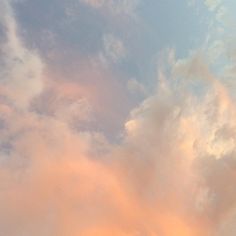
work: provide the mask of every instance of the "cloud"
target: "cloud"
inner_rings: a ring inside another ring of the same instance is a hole
[[[222,2],[221,0],[205,0],[204,2],[207,7],[208,7],[210,11],[214,11]]]
[[[124,58],[126,54],[126,50],[122,41],[115,37],[115,36],[111,34],[107,34],[103,37],[104,55],[108,61],[117,62],[123,58]]]
[[[181,77],[189,79],[195,79],[199,80],[199,79],[207,81],[212,79],[212,76],[210,72],[208,63],[204,57],[206,56],[200,51],[197,52],[193,52],[189,57],[189,58],[180,59],[176,61],[173,67],[173,72],[175,76]]]
[[[63,120],[53,117],[43,116],[31,111],[20,112],[6,105],[2,107],[1,118],[4,123],[1,135],[1,142],[12,146],[9,150],[5,150],[5,158],[1,158],[0,223],[1,232],[5,235],[86,235],[125,235],[187,235],[192,236],[214,234],[226,230],[224,225],[232,224],[234,214],[235,194],[234,188],[235,154],[235,120],[236,110],[233,102],[223,84],[213,78],[209,85],[207,94],[199,100],[198,96],[191,93],[188,87],[178,87],[164,80],[165,86],[160,88],[132,112],[126,124],[126,133],[121,143],[114,145],[107,143],[102,137],[94,133],[76,132]],[[197,73],[190,65],[188,75]],[[106,147],[101,153],[101,144]]]
[[[130,92],[132,93],[136,93],[142,95],[146,95],[147,93],[147,91],[143,84],[142,84],[138,81],[136,79],[132,78],[133,79],[129,79],[127,83],[127,87]]]
[[[214,63],[223,56],[225,55],[225,43],[224,45],[223,41],[219,40],[215,40],[210,46],[208,50],[209,52],[208,51],[209,56],[209,60],[213,63]]]
[[[111,0],[79,0],[82,2],[89,5],[90,6],[98,9],[101,8],[109,10],[112,14],[117,15],[121,15],[134,16],[135,14],[135,10],[139,2],[139,0],[121,0],[117,1]]]
[[[232,17],[229,10],[229,6],[224,2],[220,0],[205,0],[204,3],[206,7],[207,7],[210,12],[215,13],[212,15],[214,15],[216,23],[222,25],[224,29],[225,28],[229,27],[230,23]]]
[[[139,105],[131,111],[124,128],[122,139],[117,143],[110,142],[98,131],[76,130],[70,123],[82,122],[92,116],[94,107],[90,107],[90,100],[97,101],[97,90],[103,95],[109,92],[109,98],[114,98],[114,92],[105,82],[113,75],[100,66],[85,62],[88,66],[80,65],[79,76],[84,79],[79,85],[73,78],[67,79],[58,77],[49,73],[47,79],[42,79],[43,69],[43,62],[37,54],[26,48],[17,33],[16,23],[9,3],[5,0],[2,4],[5,13],[1,17],[1,22],[5,24],[6,35],[2,50],[10,49],[1,60],[5,75],[1,81],[0,126],[1,131],[0,142],[0,234],[15,236],[21,235],[70,236],[117,235],[121,236],[148,235],[181,236],[218,235],[235,235],[235,195],[236,111],[235,102],[224,83],[213,74],[203,53],[194,53],[188,58],[176,61],[174,51],[169,51],[167,67],[172,73],[159,72],[161,76],[158,88]],[[97,109],[105,109],[101,106],[106,104],[116,120],[119,113],[119,103],[105,103],[106,96],[98,104]],[[191,90],[190,82],[193,78],[204,92]],[[131,82],[131,88],[141,90],[142,86],[135,80]],[[93,87],[85,85],[93,82]],[[36,88],[28,91],[29,87]]]
[[[43,63],[42,61],[35,51],[27,49],[24,45],[18,34],[18,27],[14,17],[14,13],[8,1],[5,0],[1,2],[1,10],[2,12],[0,22],[2,26],[5,30],[5,34],[2,38],[1,43],[1,66],[0,83],[2,94],[12,101],[16,106],[22,108],[26,108],[29,104],[31,99],[42,91],[43,84],[42,80],[43,74]]]
[[[104,0],[83,0],[81,1],[93,7],[97,8],[103,6],[105,2]]]

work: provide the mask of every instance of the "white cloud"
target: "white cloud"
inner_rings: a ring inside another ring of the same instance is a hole
[[[133,79],[129,79],[127,83],[127,87],[130,92],[132,93],[136,93],[140,95],[146,95],[147,93],[147,91],[143,84],[136,80],[137,79],[131,78]]]
[[[213,42],[212,43],[209,47],[208,52],[209,61],[212,63],[216,62],[216,61],[224,56],[226,51],[225,44],[222,40],[217,40]]]
[[[18,27],[14,17],[14,13],[8,1],[6,0],[1,2],[1,9],[2,13],[0,18],[1,24],[5,30],[5,40],[2,40],[1,45],[1,61],[3,61],[3,68],[1,68],[0,81],[1,86],[3,86],[3,95],[11,99],[13,103],[17,106],[21,108],[26,108],[29,104],[31,100],[34,96],[39,94],[42,90],[43,82],[42,84],[43,63],[42,61],[35,51],[30,50],[25,47],[21,39],[18,34]]]
[[[105,0],[83,0],[81,1],[93,7],[98,8],[104,5],[105,4]]]
[[[200,51],[198,52],[192,52],[192,53],[189,57],[189,58],[180,59],[176,61],[173,67],[173,71],[175,75],[176,76],[189,79],[201,79],[207,81],[212,80],[212,76],[209,70],[209,67],[207,59],[206,59],[204,54]]]
[[[108,61],[117,62],[123,58],[124,58],[126,54],[126,50],[122,41],[113,35],[111,34],[107,34],[103,36],[104,55],[107,59]]]
[[[109,10],[110,13],[117,15],[124,14],[122,15],[134,16],[136,8],[139,2],[139,0],[79,0],[82,2],[89,5],[90,6],[96,8],[103,8]]]
[[[226,18],[228,14],[228,10],[225,6],[221,6],[221,8],[220,6],[216,13],[216,19],[220,22],[225,22],[226,24],[225,19]]]
[[[220,0],[205,0],[204,2],[207,7],[208,7],[210,11],[215,11],[218,6],[221,5],[222,1]]]

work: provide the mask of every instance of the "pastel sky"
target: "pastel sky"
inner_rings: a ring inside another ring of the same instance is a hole
[[[0,0],[0,236],[232,236],[236,235],[236,67],[236,0],[231,0]]]

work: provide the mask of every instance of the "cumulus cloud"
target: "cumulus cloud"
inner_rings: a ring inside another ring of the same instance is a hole
[[[236,131],[236,111],[235,102],[226,87],[212,72],[204,58],[197,53],[186,59],[176,60],[172,50],[168,58],[172,73],[163,73],[157,90],[132,111],[126,123],[122,140],[115,144],[110,143],[101,133],[75,130],[70,124],[79,115],[78,123],[89,116],[89,101],[81,99],[79,91],[83,89],[72,82],[53,81],[45,88],[42,83],[42,74],[42,62],[38,56],[24,46],[17,33],[17,28],[10,5],[5,0],[2,4],[5,14],[1,18],[6,26],[6,35],[2,50],[9,45],[9,50],[1,60],[5,76],[1,81],[0,128],[1,132],[0,141],[0,234],[14,236],[22,235],[27,236],[78,236],[110,235],[129,236],[147,235],[154,236],[197,236],[202,235],[231,236],[235,235],[235,209]],[[49,115],[41,109],[39,100],[45,104],[53,90],[58,96],[52,107],[55,115]],[[204,94],[194,90],[188,85],[193,77],[201,87],[204,82]],[[30,79],[41,82],[29,93],[20,83],[31,87]],[[140,84],[133,80],[132,88],[141,89]],[[13,37],[8,35],[11,29]],[[34,72],[33,77],[26,76]],[[33,58],[38,62],[32,64]],[[10,23],[4,19],[10,19]]]

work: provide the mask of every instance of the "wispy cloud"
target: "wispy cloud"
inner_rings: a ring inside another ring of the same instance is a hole
[[[137,6],[139,2],[139,0],[121,0],[117,1],[111,0],[80,0],[80,1],[85,3],[92,7],[99,9],[100,8],[104,8],[108,10],[113,14],[118,15],[129,15],[131,16],[135,14],[135,9]]]
[[[221,0],[205,0],[204,2],[207,7],[208,7],[210,11],[215,11],[216,9],[222,2]]]
[[[117,38],[111,34],[106,34],[105,36],[104,34],[103,40],[104,52],[104,56],[108,61],[117,62],[121,59],[125,57],[126,53],[126,50],[122,41]]]
[[[1,81],[2,91],[5,97],[10,99],[17,106],[24,108],[28,106],[31,100],[34,96],[39,94],[42,90],[43,82],[42,83],[43,69],[43,63],[42,61],[35,51],[27,49],[24,45],[18,34],[18,28],[16,20],[15,22],[14,14],[10,5],[9,2],[5,0],[1,2],[1,9],[2,13],[1,18],[1,24],[4,29],[5,27],[5,32],[4,38],[1,43],[1,59],[2,63],[1,76]]]

